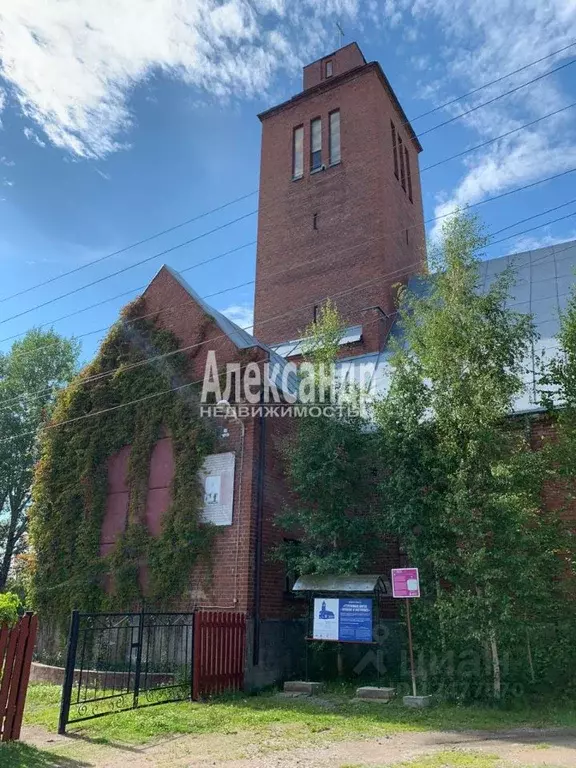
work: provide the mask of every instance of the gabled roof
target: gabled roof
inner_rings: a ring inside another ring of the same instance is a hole
[[[165,269],[186,291],[210,318],[211,317],[220,329],[238,349],[247,349],[256,347],[265,351],[275,373],[274,379],[269,382],[282,391],[282,384],[284,369],[287,364],[286,360],[265,344],[256,339],[256,338],[206,302],[177,271],[166,264],[160,269]],[[298,384],[296,374],[290,371],[286,379],[286,394],[295,394],[298,390]]]

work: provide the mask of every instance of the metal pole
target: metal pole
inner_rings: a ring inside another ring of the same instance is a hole
[[[59,735],[64,735],[69,716],[72,690],[74,679],[74,670],[76,658],[79,630],[79,611],[75,609],[72,611],[68,642],[67,659],[63,687],[58,730]]]
[[[415,670],[413,648],[410,608],[410,598],[405,599],[406,606],[407,624],[408,634],[409,650],[411,671],[412,685],[413,696],[416,697],[417,695]]]
[[[139,620],[137,639],[137,650],[135,670],[134,689],[133,706],[134,708],[138,707],[141,672],[143,642],[144,624],[144,619],[145,615],[144,610],[144,604],[142,604]]]

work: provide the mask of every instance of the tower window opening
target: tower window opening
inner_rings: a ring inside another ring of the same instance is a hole
[[[311,171],[319,170],[322,165],[322,123],[321,118],[317,118],[311,121]]]
[[[304,142],[304,126],[299,126],[294,129],[293,134],[293,178],[298,179],[303,176],[304,168],[303,144]]]
[[[408,191],[408,196],[410,201],[413,202],[412,187],[411,170],[410,165],[409,154],[406,146],[404,147],[405,155],[406,171],[407,175]]]
[[[393,153],[394,173],[397,179],[399,178],[398,161],[397,136],[395,127],[393,122],[391,120],[391,132]]]
[[[400,178],[401,184],[403,189],[406,190],[405,161],[403,147],[403,143],[401,138],[402,137],[398,136],[398,144],[400,164]]]
[[[334,165],[340,163],[341,157],[341,146],[340,115],[340,110],[335,110],[329,114],[329,159],[330,165]]]

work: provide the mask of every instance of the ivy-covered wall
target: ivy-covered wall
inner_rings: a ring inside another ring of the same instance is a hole
[[[95,360],[89,364],[60,396],[51,421],[70,423],[45,431],[42,440],[42,456],[36,470],[30,514],[30,534],[34,553],[31,576],[31,599],[35,609],[52,618],[65,619],[73,607],[86,611],[134,609],[145,596],[148,606],[167,607],[178,603],[189,587],[191,575],[200,558],[208,554],[215,529],[200,522],[202,502],[197,474],[213,445],[213,436],[205,420],[198,419],[198,390],[192,386],[122,408],[115,407],[186,383],[187,358],[179,352],[151,363],[139,364],[145,359],[178,349],[178,339],[149,318],[137,320],[143,313],[142,299],[128,306],[103,343]],[[128,465],[129,506],[127,524],[108,556],[100,556],[100,540],[107,499],[107,460],[125,445],[132,445]],[[153,538],[147,530],[145,517],[150,459],[155,442],[164,435],[171,436],[174,455],[174,470],[169,508],[163,514],[161,535]],[[149,576],[146,596],[142,594],[140,570],[146,564]],[[111,411],[89,418],[82,418],[107,408]]]

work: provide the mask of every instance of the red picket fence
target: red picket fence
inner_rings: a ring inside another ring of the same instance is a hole
[[[38,620],[37,616],[27,612],[14,627],[9,628],[4,624],[0,630],[0,668],[1,672],[0,693],[0,726],[1,740],[5,742],[19,739],[30,673],[33,651],[37,634]]]
[[[238,690],[242,687],[244,679],[245,658],[246,622],[245,615],[237,612],[217,611],[197,611],[195,618],[193,685],[193,697],[196,701],[202,696],[221,693],[228,690]]]

